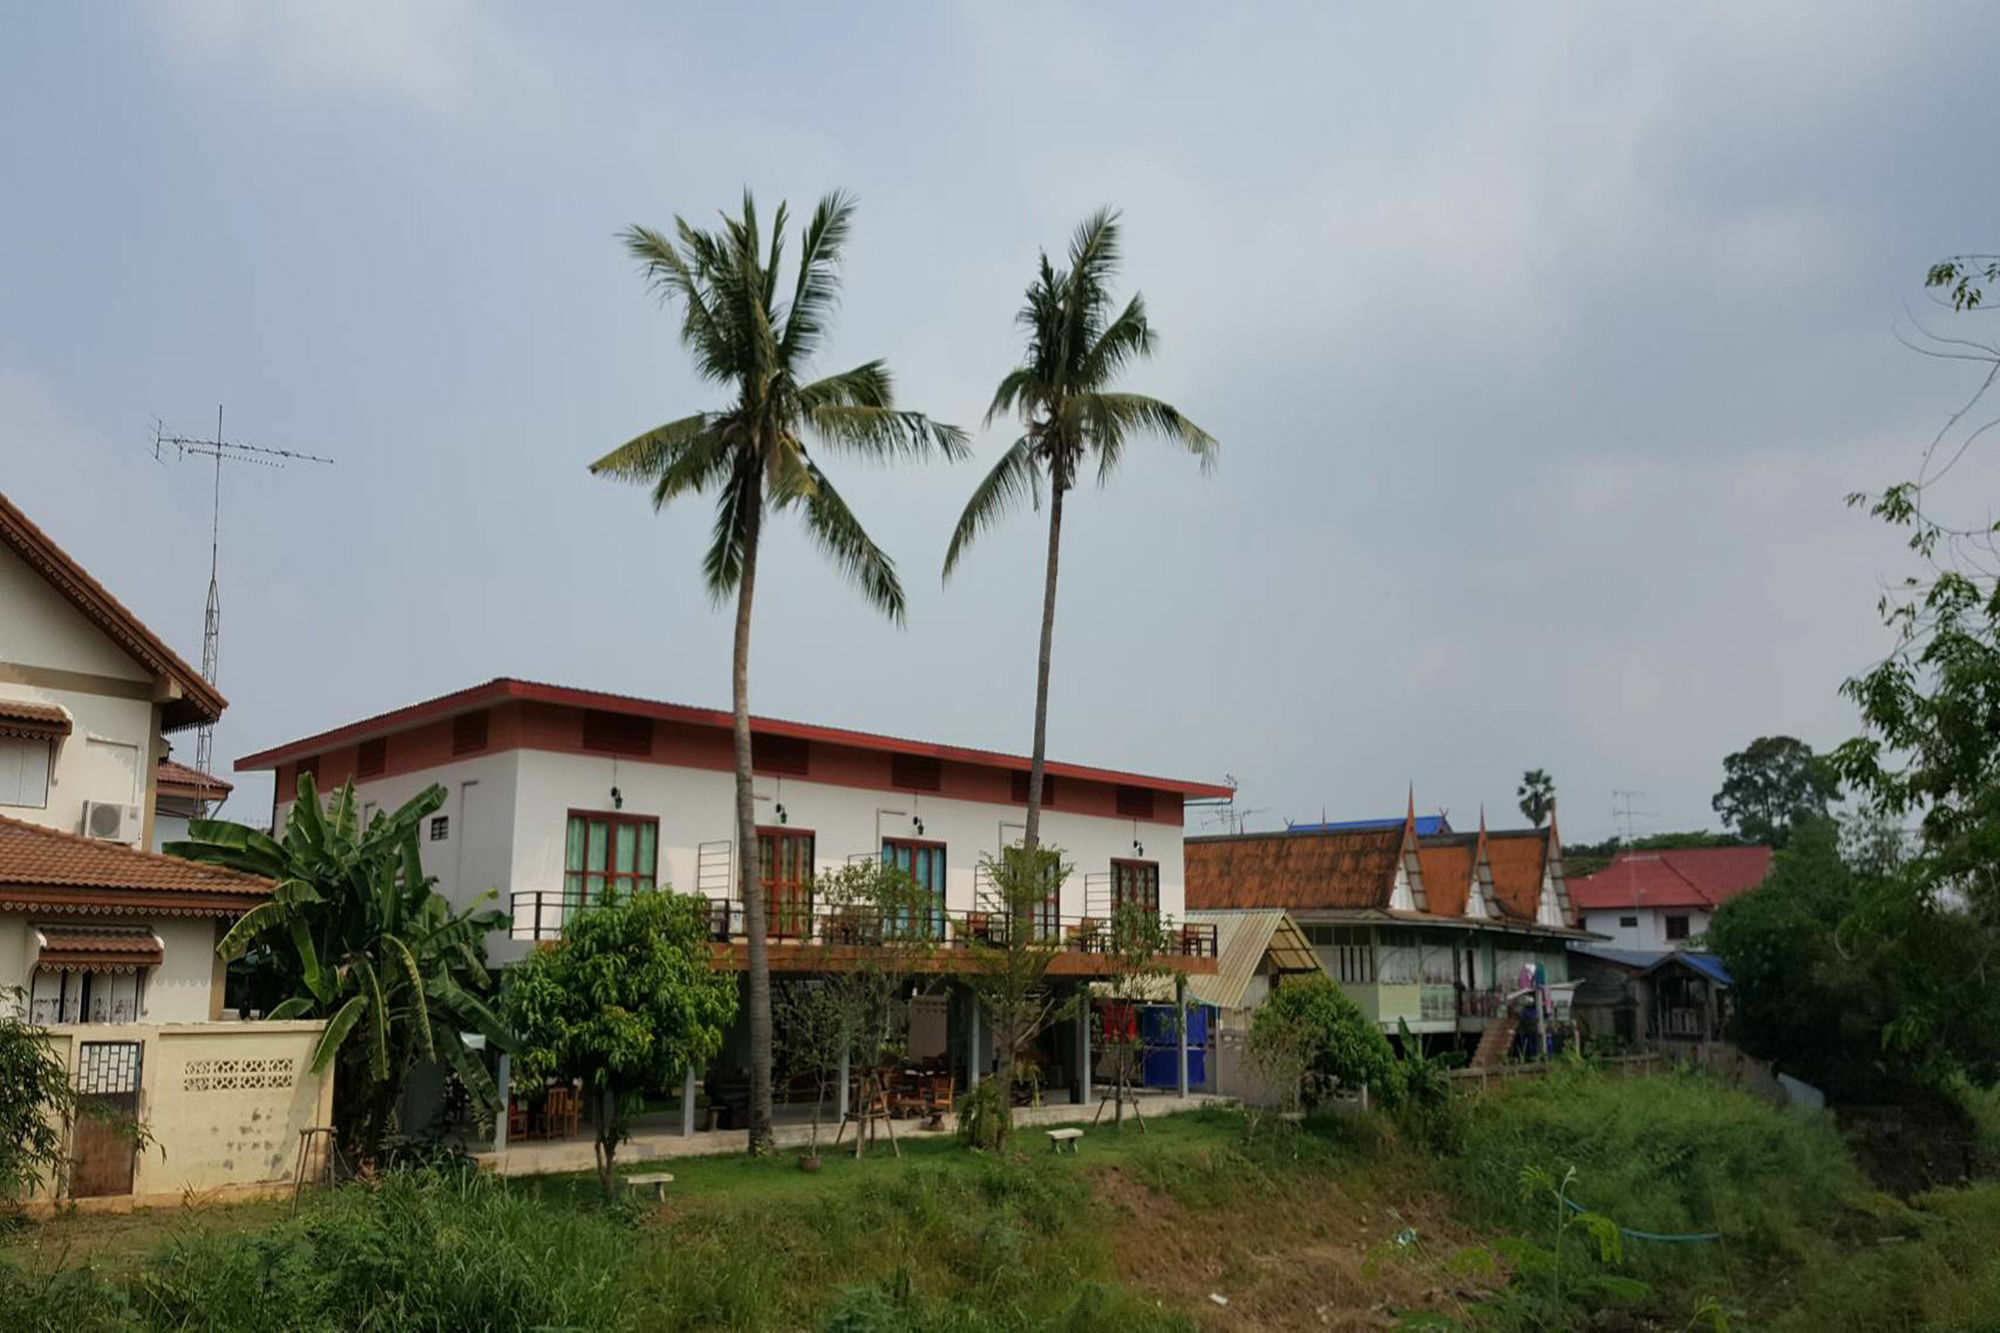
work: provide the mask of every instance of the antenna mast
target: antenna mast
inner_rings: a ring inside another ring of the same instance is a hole
[[[205,457],[213,460],[211,535],[211,568],[206,600],[201,675],[209,685],[217,684],[220,623],[219,598],[219,524],[222,463],[226,461],[281,468],[291,461],[330,465],[334,460],[296,451],[266,448],[225,440],[222,433],[223,407],[218,404],[215,437],[211,440],[168,434],[156,417],[154,449],[155,461],[165,461],[167,450],[172,448],[177,458]],[[203,721],[198,728],[195,767],[205,775],[213,770],[213,722]]]

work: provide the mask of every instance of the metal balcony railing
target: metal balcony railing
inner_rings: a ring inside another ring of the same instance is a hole
[[[767,906],[766,938],[772,942],[838,946],[876,946],[894,943],[928,944],[941,949],[967,949],[980,946],[1004,947],[1013,924],[1008,914],[982,910],[961,913],[887,910],[865,905],[827,903],[809,900],[776,901]],[[565,925],[581,907],[574,892],[526,890],[512,894],[513,939],[528,941],[559,941]],[[1110,920],[1091,916],[1062,917],[1040,911],[1027,922],[1038,940],[1078,952],[1105,954],[1115,950]],[[1218,956],[1216,926],[1166,923],[1163,932],[1163,952],[1166,957],[1211,958]],[[718,943],[744,940],[744,904],[740,899],[708,899],[710,937]]]

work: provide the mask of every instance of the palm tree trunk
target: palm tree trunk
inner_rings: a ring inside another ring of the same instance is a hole
[[[1043,799],[1048,701],[1053,629],[1056,599],[1064,487],[1060,479],[1053,479],[1043,605],[1037,673],[1037,683],[1024,846],[1031,851],[1039,847],[1041,810]]]
[[[744,903],[744,926],[747,943],[747,980],[751,1053],[749,1149],[754,1154],[768,1151],[773,1145],[771,997],[764,900],[759,862],[748,702],[748,666],[751,620],[762,506],[761,478],[751,479],[752,497],[746,516],[734,640],[732,678],[739,881]]]

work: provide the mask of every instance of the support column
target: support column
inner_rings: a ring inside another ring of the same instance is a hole
[[[838,1065],[836,1110],[837,1114],[836,1125],[843,1124],[849,1116],[850,1076],[850,1044],[844,1029],[843,1038]]]
[[[1075,1099],[1078,1104],[1088,1104],[1092,1092],[1091,1023],[1092,1012],[1088,992],[1080,989],[1076,1031],[1077,1049],[1077,1094]]]
[[[983,1068],[981,1020],[981,1008],[976,994],[968,992],[968,1020],[969,1030],[967,1064],[967,1093],[976,1090],[979,1085]]]
[[[1190,1094],[1187,1006],[1187,986],[1185,974],[1177,973],[1175,985],[1176,995],[1176,1021],[1178,1052],[1178,1095],[1186,1099]]]
[[[503,1051],[498,1056],[495,1080],[498,1108],[494,1121],[493,1138],[493,1150],[496,1155],[504,1155],[508,1146],[508,1139],[511,1071],[509,1054]]]
[[[681,1133],[683,1137],[692,1137],[695,1132],[695,1114],[696,1084],[695,1071],[690,1063],[684,1073],[682,1096],[682,1108]]]

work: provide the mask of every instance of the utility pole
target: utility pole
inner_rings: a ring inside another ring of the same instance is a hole
[[[209,685],[217,685],[220,625],[219,592],[219,525],[222,464],[226,461],[281,468],[291,461],[330,465],[332,459],[290,450],[274,449],[226,441],[222,435],[223,408],[218,404],[215,437],[209,440],[166,433],[163,423],[156,419],[154,447],[155,461],[164,461],[170,448],[178,459],[207,458],[212,460],[211,568],[206,601],[201,676]],[[195,767],[205,775],[213,771],[213,722],[203,721],[198,728]],[[200,805],[205,814],[209,804],[204,800]]]

